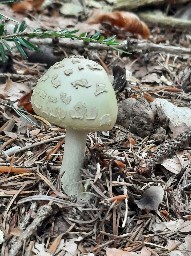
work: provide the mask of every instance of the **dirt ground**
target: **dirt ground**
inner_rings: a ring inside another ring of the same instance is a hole
[[[84,9],[71,14],[64,5],[66,1],[54,1],[47,6],[31,10],[26,8],[20,13],[13,10],[10,5],[0,5],[0,13],[13,18],[20,22],[24,19],[30,31],[39,28],[44,30],[77,29],[92,35],[98,30],[107,38],[115,34],[119,45],[115,48],[94,43],[84,43],[78,40],[63,39],[32,39],[33,43],[40,44],[41,52],[25,50],[28,58],[24,60],[15,47],[5,63],[0,63],[0,196],[0,248],[2,256],[51,256],[77,255],[138,256],[187,256],[191,254],[191,203],[190,199],[191,175],[190,156],[191,124],[191,70],[190,31],[179,26],[163,26],[145,21],[150,30],[150,36],[146,39],[136,29],[133,22],[133,33],[108,21],[95,24],[87,24],[93,10],[102,6],[111,12],[116,1],[86,1],[93,4],[78,7]],[[35,114],[30,103],[31,94],[38,80],[48,68],[58,61],[73,55],[79,55],[97,62],[105,69],[111,80],[116,94],[118,105],[118,115],[116,124],[111,131],[89,133],[87,139],[84,165],[81,170],[85,191],[92,196],[88,202],[80,202],[74,197],[68,197],[61,188],[60,168],[64,152],[65,129],[51,124],[45,119]],[[175,15],[181,11],[185,14],[185,4],[180,5],[162,5],[157,8],[164,13],[168,9],[169,15]],[[131,12],[145,11],[144,6]],[[12,21],[7,21],[7,27],[11,30]],[[147,10],[152,11],[154,7],[147,6]]]

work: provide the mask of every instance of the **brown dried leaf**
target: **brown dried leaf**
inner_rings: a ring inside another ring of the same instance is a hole
[[[32,114],[34,114],[34,113],[31,103],[31,97],[32,93],[30,93],[32,92],[28,93],[22,96],[19,101],[18,104],[19,107],[22,107],[27,111]]]
[[[114,202],[119,203],[129,197],[127,196],[129,195],[117,195],[119,196],[115,196],[105,200],[104,200],[99,203],[104,203],[105,201],[110,202]]]
[[[145,92],[144,91],[143,95],[145,99],[149,102],[153,102],[154,100],[154,99],[149,93]]]
[[[120,249],[112,248],[107,248],[106,251],[106,256],[138,256],[138,255],[140,256],[140,254],[138,254],[134,252],[127,252]]]
[[[150,35],[150,31],[148,27],[144,22],[140,20],[138,16],[133,13],[129,12],[116,11],[111,13],[105,13],[95,10],[97,11],[94,11],[90,18],[87,21],[87,23],[92,24],[107,22],[111,23],[112,26],[117,26],[133,34],[138,34],[142,36],[144,38],[148,38]]]
[[[130,145],[136,145],[137,142],[136,141],[133,137],[128,136],[128,140]]]
[[[45,0],[26,0],[16,3],[15,2],[12,6],[13,11],[19,13],[25,14],[27,12],[35,10],[35,11],[39,11],[44,1]]]
[[[50,246],[48,250],[49,253],[54,254],[56,251],[59,245],[62,238],[63,234],[61,234],[57,236],[54,240]]]
[[[145,247],[143,247],[140,253],[132,252],[128,252],[120,249],[112,248],[107,248],[106,251],[106,256],[151,256],[152,253]]]
[[[32,9],[32,4],[30,2],[26,1],[21,1],[23,2],[16,3],[12,5],[12,8],[14,12],[21,13],[23,14],[29,11],[32,11],[33,7]]]
[[[11,101],[15,101],[19,99],[25,94],[30,92],[29,88],[24,84],[22,83],[18,83],[14,82],[9,78],[5,81],[7,82],[3,85],[1,85],[1,96],[6,99],[9,99]]]
[[[124,169],[126,166],[124,163],[118,160],[114,160],[114,162],[117,166],[118,167]]]
[[[19,237],[22,233],[21,229],[17,228],[19,227],[14,228],[10,227],[9,234],[13,235],[17,237]]]

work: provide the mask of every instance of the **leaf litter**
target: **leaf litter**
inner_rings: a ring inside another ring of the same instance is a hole
[[[190,142],[185,140],[177,152],[172,152],[172,157],[167,154],[156,164],[151,172],[147,172],[143,164],[141,171],[137,168],[141,161],[152,157],[157,152],[158,146],[184,132],[185,128],[184,122],[185,116],[177,128],[169,116],[165,116],[164,111],[160,106],[153,106],[156,99],[165,101],[168,107],[172,104],[173,118],[182,119],[177,108],[186,107],[189,113],[190,107],[189,81],[190,73],[188,67],[191,62],[190,55],[175,56],[164,53],[146,52],[127,55],[119,55],[113,50],[96,50],[95,58],[95,50],[64,48],[54,47],[55,56],[69,56],[75,54],[80,54],[102,63],[109,70],[110,74],[115,70],[114,81],[120,109],[117,123],[113,130],[107,133],[92,133],[88,135],[86,157],[82,174],[87,192],[91,193],[93,199],[85,205],[76,203],[74,199],[68,198],[61,190],[59,171],[64,150],[65,130],[51,125],[45,120],[34,115],[30,108],[30,98],[22,96],[30,94],[37,80],[46,69],[47,63],[35,65],[21,59],[21,57],[14,51],[14,67],[20,77],[11,76],[1,85],[0,102],[0,130],[0,169],[1,173],[0,188],[1,201],[0,206],[2,219],[0,229],[1,255],[36,255],[46,256],[53,255],[90,255],[123,256],[178,255],[185,256],[190,255],[191,212],[190,201],[191,174],[190,169]],[[91,26],[86,23],[86,19],[81,22],[75,18],[64,19],[56,14],[52,16],[54,25],[46,14],[47,9],[41,8],[42,20],[26,17],[33,28],[38,20],[44,28],[65,27],[81,26],[84,30],[91,31]],[[101,24],[99,28],[106,35],[114,32],[120,39],[127,35],[111,24]],[[171,31],[167,36],[171,44],[181,44],[185,39],[184,35]],[[153,42],[165,41],[162,29],[152,28]],[[51,3],[49,11],[53,14],[52,6],[56,3]],[[26,78],[25,74],[31,74],[33,79]],[[37,1],[39,5],[30,8],[38,9],[41,1]],[[17,14],[18,20],[22,19],[23,15]],[[129,106],[137,106],[121,112]],[[127,79],[126,75],[128,72],[132,75]],[[30,11],[25,8],[23,12]],[[190,128],[189,123],[185,129]],[[38,13],[32,12],[37,17]],[[11,9],[6,7],[7,12]]]

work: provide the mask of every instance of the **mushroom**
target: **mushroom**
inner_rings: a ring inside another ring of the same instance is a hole
[[[82,168],[86,145],[86,137],[89,132],[111,130],[116,121],[118,108],[115,93],[108,76],[102,66],[91,60],[86,59],[80,56],[73,56],[56,63],[40,78],[33,92],[31,101],[33,109],[38,115],[44,118],[53,124],[66,128],[66,132],[63,161],[61,167],[61,181],[64,192],[69,196],[73,196],[82,197],[83,189],[80,172],[81,166]]]

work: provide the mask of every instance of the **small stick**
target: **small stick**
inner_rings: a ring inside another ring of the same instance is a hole
[[[46,158],[48,160],[52,160],[52,159],[54,155],[55,154],[56,154],[61,147],[64,142],[64,138],[63,140],[59,141],[56,145],[48,154]]]
[[[42,141],[35,143],[32,144],[21,148],[14,152],[14,154],[22,152],[34,147],[47,143],[55,141],[55,140],[59,140],[65,138],[65,135],[66,134],[55,137]]]
[[[191,140],[191,130],[189,129],[182,133],[177,136],[176,138],[169,140],[166,141],[159,146],[158,147],[156,151],[152,154],[152,156],[146,159],[141,159],[141,161],[139,163],[137,168],[138,172],[143,173],[147,172],[152,171],[157,164],[159,164],[165,159],[174,155],[176,151],[182,149],[180,148],[184,148],[187,143]]]
[[[38,209],[37,214],[34,220],[33,221],[20,236],[12,245],[11,249],[9,252],[9,256],[17,256],[24,242],[32,236],[35,232],[40,225],[41,227],[42,222],[48,217],[52,215],[53,210],[51,206],[49,205],[43,205]]]
[[[35,77],[31,75],[19,74],[4,73],[0,73],[0,78],[9,78],[15,80],[26,79],[30,80]]]
[[[13,203],[17,197],[24,188],[26,185],[26,183],[23,184],[23,185],[12,198],[8,205],[4,214],[4,218],[3,225],[4,229],[6,226],[6,221],[8,213]]]
[[[145,40],[129,39],[125,41],[124,40],[121,44],[111,47],[113,46],[108,46],[103,44],[95,43],[90,43],[88,44],[82,41],[72,40],[68,39],[61,39],[63,38],[59,39],[59,46],[67,48],[75,49],[84,48],[92,50],[98,49],[96,50],[120,50],[125,51],[130,53],[135,52],[141,52],[145,51],[154,52],[164,52],[169,54],[178,55],[182,55],[186,54],[191,55],[191,48],[172,46],[173,45],[156,44]],[[33,39],[30,41],[39,44],[48,45],[52,46],[52,40],[50,39]]]
[[[10,165],[9,166],[5,165],[6,166],[0,166],[0,173],[29,173],[33,171],[29,168],[21,167],[17,167]]]

